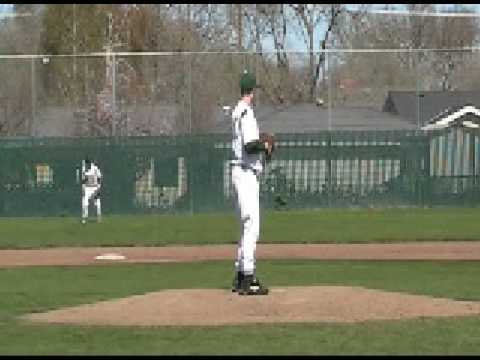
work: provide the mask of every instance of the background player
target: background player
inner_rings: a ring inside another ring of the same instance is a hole
[[[86,224],[88,218],[89,204],[92,199],[96,208],[97,216],[97,221],[101,223],[101,199],[100,195],[102,176],[101,172],[97,165],[92,161],[88,157],[83,161],[82,168],[82,223]]]

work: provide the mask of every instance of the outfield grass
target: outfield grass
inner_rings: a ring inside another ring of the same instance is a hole
[[[469,208],[449,209],[398,209],[376,210],[331,210],[272,212],[262,213],[261,242],[266,243],[367,243],[456,240],[480,240],[480,210]],[[179,245],[223,244],[236,243],[238,236],[238,226],[234,214],[223,214],[124,216],[106,216],[101,224],[92,223],[82,227],[77,218],[0,218],[0,248],[32,248],[66,246],[156,246]]]
[[[82,267],[41,267],[1,269],[0,324],[0,355],[18,354],[37,355],[60,354],[75,355],[140,354],[238,354],[445,354],[480,354],[480,317],[367,322],[360,324],[328,324],[324,323],[214,327],[151,327],[147,328],[99,327],[29,324],[18,320],[17,316],[22,314],[160,290],[166,288],[229,288],[233,265],[227,260],[214,262],[128,265],[124,264]],[[480,287],[476,286],[480,275],[479,263],[472,261],[306,261],[279,260],[259,262],[258,271],[269,286],[340,284],[468,300],[480,300]]]

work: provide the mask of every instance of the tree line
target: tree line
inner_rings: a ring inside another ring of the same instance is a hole
[[[440,90],[475,89],[477,80],[477,53],[470,51],[440,51],[444,49],[471,47],[477,45],[479,29],[476,17],[439,17],[414,15],[419,11],[435,12],[433,4],[409,4],[404,6],[413,14],[404,16],[371,14],[372,3],[353,8],[343,4],[14,4],[14,12],[20,16],[3,19],[0,25],[0,50],[4,55],[23,54],[76,55],[110,50],[118,52],[176,52],[170,56],[132,56],[116,58],[114,71],[111,66],[113,59],[98,57],[51,57],[47,68],[38,62],[22,59],[3,59],[0,73],[5,80],[0,87],[0,135],[29,135],[29,123],[40,105],[58,105],[91,109],[92,118],[107,136],[112,134],[108,118],[103,124],[98,109],[100,99],[104,99],[105,109],[154,109],[159,103],[175,107],[173,127],[166,129],[167,133],[203,132],[214,126],[215,113],[221,105],[234,103],[238,96],[238,78],[243,68],[255,72],[262,86],[259,99],[263,105],[282,106],[298,103],[314,103],[330,101],[335,106],[361,105],[378,107],[387,90]],[[147,134],[153,120],[133,119],[127,134]],[[406,52],[364,53],[349,52],[325,53],[330,49],[402,49]],[[469,10],[456,4],[453,10],[464,13]],[[436,51],[419,52],[414,49],[440,49]],[[292,46],[303,53],[291,53]],[[112,104],[112,91],[116,100]]]

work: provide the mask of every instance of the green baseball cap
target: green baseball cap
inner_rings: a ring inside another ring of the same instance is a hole
[[[255,75],[245,71],[242,75],[240,79],[240,88],[242,93],[247,92],[254,89],[259,87],[256,82],[256,80]]]

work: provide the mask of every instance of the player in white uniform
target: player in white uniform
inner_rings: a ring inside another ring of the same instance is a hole
[[[84,225],[87,221],[88,217],[89,204],[92,199],[96,207],[97,217],[97,221],[101,223],[101,204],[100,193],[102,177],[101,171],[98,167],[94,162],[87,158],[84,161],[82,168],[82,222]]]
[[[262,154],[271,150],[259,140],[259,128],[252,107],[256,79],[252,74],[245,72],[240,79],[241,98],[232,113],[232,129],[233,135],[232,148],[233,152],[232,169],[232,181],[236,197],[236,203],[240,221],[241,235],[238,243],[237,256],[235,263],[235,277],[232,291],[242,295],[268,295],[268,288],[262,285],[255,274],[255,257],[256,245],[259,238],[260,228],[259,183],[259,177],[263,169],[261,158]]]

